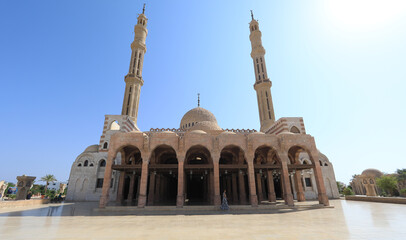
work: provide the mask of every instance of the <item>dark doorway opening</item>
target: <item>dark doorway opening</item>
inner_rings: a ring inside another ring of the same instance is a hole
[[[123,198],[125,201],[128,197],[129,192],[130,178],[131,177],[127,176],[125,178],[124,185]],[[126,173],[121,173],[124,174]]]
[[[209,204],[208,197],[208,185],[207,176],[206,176],[202,174],[187,174],[186,195],[186,200],[188,205],[205,205]]]
[[[276,178],[272,179],[274,180],[274,186],[276,197],[277,199],[281,199],[283,198],[282,194],[282,190],[280,178]]]

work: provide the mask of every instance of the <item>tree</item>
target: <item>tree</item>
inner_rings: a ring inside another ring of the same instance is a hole
[[[346,186],[345,184],[339,181],[335,182],[337,183],[337,185],[339,193],[343,193],[343,191]]]
[[[351,188],[346,187],[346,188],[343,189],[343,195],[347,196],[348,195],[354,195],[354,193]]]
[[[376,179],[376,182],[377,186],[387,193],[388,193],[391,195],[393,195],[395,190],[397,187],[397,181],[396,177],[388,175],[384,175]]]
[[[406,181],[406,169],[397,169],[396,173],[399,175],[397,177],[398,181]]]
[[[57,180],[54,175],[50,174],[47,174],[47,175],[41,178],[40,180],[44,182],[46,182],[45,189],[45,195],[47,192],[47,188],[50,182],[52,183],[57,181]]]

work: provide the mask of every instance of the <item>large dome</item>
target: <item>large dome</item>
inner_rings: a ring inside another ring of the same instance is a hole
[[[214,115],[209,111],[203,108],[199,107],[197,107],[187,112],[183,117],[180,124],[180,129],[187,130],[191,129],[196,130],[222,130],[218,125],[217,121]]]
[[[383,175],[384,174],[380,171],[376,169],[370,168],[365,170],[362,173],[362,175],[370,177],[379,177]]]

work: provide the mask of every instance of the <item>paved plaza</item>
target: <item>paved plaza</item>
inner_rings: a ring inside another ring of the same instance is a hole
[[[93,210],[95,203],[80,203],[60,205],[50,205],[45,207],[29,208],[0,209],[0,239],[160,239],[268,239],[405,239],[406,233],[406,206],[398,204],[375,203],[339,200],[330,201],[335,208],[309,209],[276,211],[264,213],[260,210],[245,214],[226,213],[213,211],[206,214],[172,215],[126,215],[122,212],[97,212]]]

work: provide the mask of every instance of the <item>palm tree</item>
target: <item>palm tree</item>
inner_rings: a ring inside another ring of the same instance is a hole
[[[50,174],[48,174],[46,175],[39,180],[46,182],[45,189],[45,194],[47,193],[47,189],[48,185],[51,181],[51,183],[58,181],[57,180],[54,175]]]

